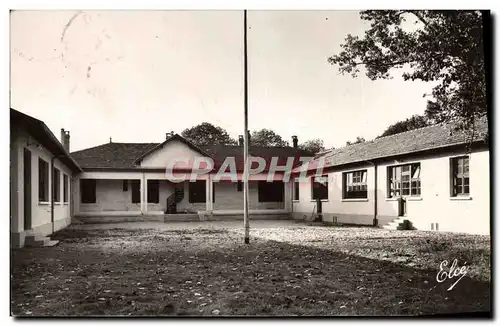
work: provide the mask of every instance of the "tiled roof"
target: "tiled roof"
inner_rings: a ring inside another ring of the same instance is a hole
[[[323,158],[325,163],[324,167],[332,167],[378,159],[391,157],[430,150],[434,150],[469,143],[471,140],[471,135],[462,131],[457,130],[450,124],[445,125],[439,124],[379,138],[373,140],[336,149],[323,153],[310,162],[308,169],[316,169],[316,164]],[[473,142],[477,142],[484,141],[488,131],[488,127],[486,117],[476,122]],[[302,170],[300,167],[295,170]]]
[[[117,143],[113,142],[71,153],[72,157],[79,163],[82,168],[108,168],[112,169],[131,168],[136,168],[136,160],[160,145],[159,143]],[[278,165],[285,165],[288,157],[295,157],[297,163],[300,156],[313,157],[311,153],[291,147],[256,147],[250,146],[248,155],[261,157],[270,162],[271,157],[278,156]],[[235,157],[237,169],[243,169],[243,147],[238,146],[212,145],[198,146],[203,151],[209,155],[214,159],[216,166],[220,165],[224,161],[226,157]]]
[[[128,168],[135,167],[134,163],[136,159],[158,145],[160,143],[117,143],[113,142],[86,149],[70,153],[82,168]]]
[[[80,166],[75,161],[61,143],[46,125],[43,121],[37,119],[11,108],[10,111],[10,122],[11,130],[18,128],[22,128],[32,136],[60,160],[74,172],[80,172],[81,170]]]

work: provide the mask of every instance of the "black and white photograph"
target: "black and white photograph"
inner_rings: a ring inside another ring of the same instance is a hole
[[[8,83],[9,117],[4,127],[9,143],[9,196],[4,206],[9,208],[9,316],[15,320],[37,317],[139,317],[221,319],[228,317],[424,317],[492,319],[493,155],[489,154],[493,141],[493,17],[491,10],[383,9],[378,10],[302,9],[116,9],[10,9],[8,16]]]

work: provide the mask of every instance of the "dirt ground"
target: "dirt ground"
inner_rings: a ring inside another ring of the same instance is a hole
[[[16,316],[69,316],[125,315],[162,316],[203,315],[271,315],[290,316],[313,315],[420,315],[490,311],[490,237],[416,231],[396,231],[371,228],[306,226],[288,221],[261,221],[252,223],[250,245],[244,245],[241,220],[236,222],[142,223],[75,225],[60,231],[53,238],[61,241],[57,246],[48,248],[25,248],[12,251],[12,278],[11,311]],[[467,265],[467,273],[451,291],[446,291],[459,277],[439,282],[435,278],[444,259],[451,263],[455,258],[460,266]]]

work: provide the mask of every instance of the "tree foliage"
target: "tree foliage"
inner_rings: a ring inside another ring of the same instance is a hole
[[[363,38],[347,35],[341,51],[327,60],[338,67],[339,71],[356,77],[363,66],[367,76],[373,80],[390,78],[392,70],[405,67],[405,71],[402,75],[404,80],[418,80],[435,83],[432,93],[432,99],[428,101],[426,114],[434,123],[455,121],[462,127],[469,128],[475,119],[485,115],[487,111],[486,84],[483,44],[483,12],[456,10],[451,11],[435,10],[402,10],[380,11],[367,10],[360,13],[360,18],[371,23]]]
[[[324,144],[323,140],[319,139],[314,139],[306,141],[298,146],[301,149],[315,154],[317,153],[325,150]]]
[[[357,136],[356,140],[352,142],[351,141],[347,141],[346,144],[348,146],[356,144],[365,142],[366,141],[365,138],[358,136]]]
[[[251,137],[250,144],[253,146],[276,147],[281,147],[288,146],[288,142],[284,141],[281,136],[275,133],[274,131],[265,128],[260,130],[252,132]]]
[[[235,145],[237,144],[236,140],[232,139],[229,135],[226,130],[220,127],[211,124],[206,122],[204,122],[198,125],[188,128],[182,131],[181,135],[188,140],[197,145],[209,145],[213,144],[228,145]]]
[[[385,131],[377,138],[387,136],[404,132],[424,127],[430,125],[430,123],[426,116],[418,115],[413,115],[413,116],[405,120],[397,122],[387,127]]]

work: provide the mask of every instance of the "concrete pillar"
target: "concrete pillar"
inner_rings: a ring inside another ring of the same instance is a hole
[[[207,179],[206,180],[206,210],[209,212],[213,211],[213,181],[211,175],[209,174]]]
[[[144,212],[147,213],[148,211],[148,190],[147,192],[148,186],[148,180],[145,174],[144,174],[143,178],[144,182]]]
[[[80,204],[81,200],[80,191],[80,179],[77,175],[72,179],[73,181],[73,186],[72,184],[73,194],[73,201],[72,199],[73,205],[73,216],[79,214],[80,212]]]
[[[141,213],[144,214],[147,212],[147,196],[146,181],[144,173],[141,174],[140,183],[140,198],[141,200],[140,205],[141,209]]]
[[[289,182],[285,182],[284,185],[284,208],[287,212],[291,212],[292,210],[292,195],[293,179],[291,178]]]
[[[19,157],[19,148],[18,144],[17,139],[12,139],[10,146],[10,198],[11,202],[10,206],[11,224],[11,232],[20,232],[22,228],[21,222],[22,212],[20,212],[20,208],[22,208],[23,203],[20,198],[22,194],[22,187],[23,185],[20,173],[22,171],[21,164]]]

